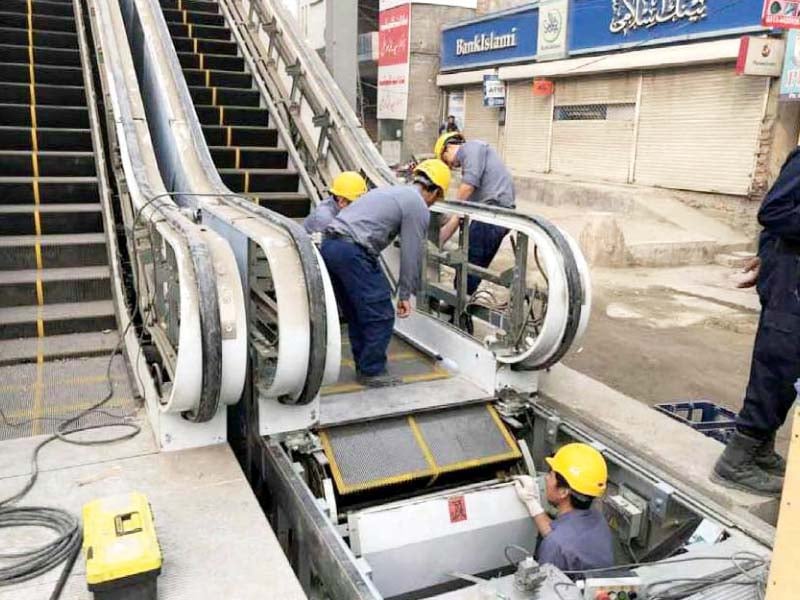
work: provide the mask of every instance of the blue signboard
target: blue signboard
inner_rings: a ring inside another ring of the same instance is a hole
[[[629,46],[642,46],[726,35],[740,34],[764,29],[760,23],[764,0],[572,0],[570,8],[568,47],[570,54],[576,54],[614,49]]]
[[[441,70],[448,70],[468,67],[472,68],[534,59],[537,53],[538,27],[538,7],[504,12],[494,17],[465,23],[444,30],[442,34],[441,57]]]

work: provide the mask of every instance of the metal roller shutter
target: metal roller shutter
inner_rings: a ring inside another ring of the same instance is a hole
[[[505,132],[504,156],[507,164],[511,170],[519,173],[532,172],[545,172],[547,168],[547,156],[548,152],[553,96],[534,96],[531,81],[509,84]]]
[[[740,195],[746,195],[750,189],[764,110],[767,85],[764,78],[736,76],[733,64],[675,69],[646,74],[643,83],[635,176],[636,183],[673,188]]]
[[[483,90],[482,86],[465,87],[465,98],[464,135],[469,139],[482,140],[497,148],[499,135],[498,116],[498,109],[483,107]]]
[[[596,111],[604,118],[581,120],[553,120],[551,171],[584,178],[628,182],[634,137],[634,108],[638,87],[639,73],[617,74],[556,80],[555,107],[585,106],[589,112]],[[620,107],[627,110],[616,110]]]

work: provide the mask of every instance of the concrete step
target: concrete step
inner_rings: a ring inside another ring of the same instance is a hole
[[[172,22],[167,25],[172,37],[188,37],[207,40],[220,40],[224,41],[231,40],[231,32],[227,27],[223,26],[189,23],[185,24]]]
[[[35,305],[6,308],[0,308],[0,339],[7,340],[26,338],[36,338],[38,334],[38,321],[41,317],[44,336],[94,332],[116,329],[114,306],[111,300],[89,302],[57,304],[50,304],[40,307]]]
[[[252,76],[248,73],[232,71],[213,70],[184,68],[183,71],[188,86],[213,86],[246,89],[252,89],[253,85]]]
[[[216,2],[205,0],[160,0],[161,9],[175,10],[184,9],[190,12],[219,14],[219,8]]]
[[[13,270],[0,272],[0,307],[28,306],[38,304],[37,281],[41,277],[44,304],[76,303],[111,299],[110,274],[109,267],[92,267],[45,269],[40,272],[36,270]]]
[[[93,148],[90,129],[60,129],[38,128],[35,133],[28,127],[0,127],[0,147],[6,150],[33,150],[33,142],[35,138],[39,151],[87,151],[91,152]]]
[[[38,14],[34,11],[31,20],[31,24],[33,29],[38,32],[57,32],[76,33],[76,28],[74,15],[68,17],[43,14]],[[27,31],[29,26],[28,15],[21,12],[8,12],[6,9],[6,0],[0,6],[0,27],[20,29]]]
[[[34,47],[72,49],[78,49],[78,38],[75,33],[50,31],[34,30],[32,33]],[[8,44],[25,46],[29,44],[28,36],[27,25],[25,29],[6,27],[0,27],[0,39],[4,44]]]
[[[99,233],[103,231],[102,208],[99,203],[88,203],[84,204],[62,204],[40,205],[39,210],[39,218],[42,235]],[[0,238],[7,236],[32,235],[36,232],[35,220],[36,206],[32,204],[14,204],[4,205],[0,204]]]
[[[205,138],[209,146],[231,146],[254,147],[273,147],[277,146],[278,140],[278,130],[264,127],[203,125],[202,128]]]
[[[31,127],[33,124],[32,120],[35,115],[37,127],[77,129],[89,128],[88,108],[81,106],[35,106],[32,111],[29,104],[0,104],[0,126],[16,126]]]
[[[190,86],[190,93],[195,104],[202,105],[218,105],[244,107],[259,107],[261,100],[259,90],[251,89],[247,90],[235,88],[228,88],[222,87],[210,88],[204,85],[200,86]]]
[[[58,268],[107,265],[108,261],[105,235],[101,233],[86,233],[84,234],[65,234],[36,236],[32,235],[0,235],[0,270],[25,269],[35,269],[37,265],[36,245],[38,241],[43,268]]]
[[[241,56],[220,55],[182,52],[177,54],[182,68],[203,69],[208,69],[239,72],[245,72],[245,66],[244,60]]]
[[[29,338],[17,340],[0,340],[0,365],[8,365],[36,361],[40,351],[45,361],[86,356],[98,356],[109,355],[116,347],[118,343],[118,331],[113,330],[106,333],[98,332],[50,336],[39,339],[35,338]]]
[[[63,66],[80,67],[80,52],[76,49],[47,48],[39,47],[33,47],[34,64],[58,66]],[[27,45],[15,45],[4,43],[0,43],[0,62],[7,63],[26,63],[29,59],[29,49]]]
[[[0,177],[17,176],[33,176],[36,168],[40,177],[92,176],[96,175],[94,154],[89,152],[55,152],[49,151],[36,153],[23,151],[10,151],[0,150]]]
[[[5,12],[27,14],[30,7],[34,15],[56,16],[74,18],[74,14],[72,4],[68,2],[58,2],[43,0],[34,0],[32,3],[27,0],[3,0],[2,9]]]
[[[87,106],[83,86],[57,86],[36,84],[31,97],[31,89],[29,84],[0,82],[0,103],[9,104],[31,104],[34,100],[37,107],[46,106]]]
[[[253,107],[238,107],[219,104],[215,106],[195,104],[195,108],[199,119],[202,125],[239,126],[245,126],[266,127],[269,123],[269,115],[266,109]]]
[[[299,184],[299,174],[292,169],[218,169],[220,176],[225,184],[234,192],[256,193],[261,192],[297,192]]]
[[[0,177],[0,203],[29,204],[35,203],[35,185],[38,185],[39,195],[39,200],[41,204],[61,203],[65,204],[82,203],[94,203],[99,202],[99,195],[96,177],[41,177],[37,179],[32,177]]]
[[[177,52],[199,52],[205,54],[238,55],[238,47],[235,41],[211,40],[205,40],[194,38],[173,36],[173,43]]]
[[[34,81],[39,84],[62,85],[70,86],[83,81],[83,71],[79,68],[68,66],[55,66],[34,64]],[[0,63],[0,81],[12,83],[22,83],[27,84],[31,83],[29,64],[25,63]],[[4,32],[0,29],[0,40]]]
[[[215,164],[218,168],[271,169],[286,169],[288,165],[288,153],[285,149],[264,147],[237,147],[213,146],[209,148]]]
[[[735,269],[741,269],[752,259],[757,255],[753,252],[749,251],[736,251],[738,252],[724,253],[717,254],[714,258],[714,262],[718,265]]]

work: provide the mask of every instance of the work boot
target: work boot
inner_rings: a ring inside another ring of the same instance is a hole
[[[363,374],[359,372],[356,378],[358,383],[366,387],[373,388],[377,388],[392,387],[398,385],[402,382],[400,378],[392,376],[387,372],[371,376]]]
[[[775,476],[762,469],[756,462],[756,457],[765,441],[750,437],[736,430],[731,437],[727,444],[723,453],[715,464],[711,478],[714,482],[727,487],[740,490],[759,495],[776,497],[781,495],[783,484],[783,479]]]
[[[779,477],[784,477],[786,469],[786,461],[780,455],[775,452],[775,434],[773,433],[759,448],[755,456],[755,463],[763,470],[772,475]]]

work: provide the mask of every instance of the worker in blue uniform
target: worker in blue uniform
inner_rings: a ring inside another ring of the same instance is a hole
[[[345,171],[335,177],[329,190],[330,196],[320,203],[305,219],[303,224],[307,232],[311,234],[324,231],[331,223],[341,210],[345,209],[367,191],[366,181],[359,173],[351,171]]]
[[[785,421],[797,395],[794,384],[800,377],[800,148],[790,154],[774,184],[765,197],[758,213],[758,220],[763,228],[759,242],[758,257],[745,269],[750,276],[741,283],[740,288],[756,285],[762,309],[753,352],[749,380],[742,408],[737,417],[736,428],[714,468],[712,480],[726,486],[768,496],[777,496],[781,493],[786,466],[785,461],[775,451],[775,434]]]
[[[345,211],[341,211],[324,232],[325,238],[321,247],[321,253],[331,278],[338,303],[346,320],[358,381],[366,386],[379,387],[395,384],[397,380],[387,373],[387,351],[393,330],[395,312],[392,305],[390,286],[381,268],[379,255],[399,234],[400,238],[400,269],[397,294],[397,316],[404,319],[411,314],[410,296],[416,292],[421,272],[425,241],[430,217],[429,207],[443,196],[449,185],[451,176],[449,168],[438,159],[422,161],[413,171],[413,185],[377,188],[367,193]]]
[[[496,151],[486,142],[475,140],[467,141],[460,132],[449,132],[440,136],[434,148],[434,154],[450,167],[461,169],[461,182],[456,193],[456,200],[511,209],[515,208],[515,191],[513,178]],[[489,267],[509,230],[499,226],[473,220],[470,226],[468,259],[470,263],[485,268]],[[440,243],[444,243],[452,237],[459,227],[459,216],[454,214],[442,227],[440,234]],[[469,275],[467,281],[467,294],[472,295],[477,289],[481,280],[477,275]]]
[[[591,507],[593,501],[605,492],[607,483],[607,465],[601,453],[591,446],[581,443],[572,443],[564,446],[552,457],[545,459],[550,468],[545,483],[547,501],[557,509],[557,517],[554,521],[547,515],[542,505],[538,486],[533,478],[526,476],[516,476],[514,484],[519,498],[526,507],[533,520],[542,539],[537,552],[537,559],[540,564],[552,564],[563,571],[578,572],[594,569],[606,569],[614,565],[613,536],[603,514]]]

